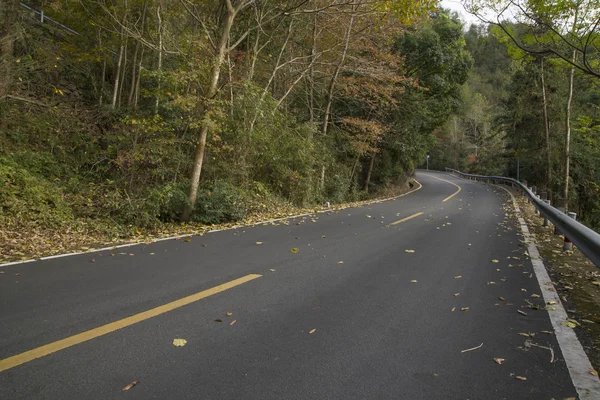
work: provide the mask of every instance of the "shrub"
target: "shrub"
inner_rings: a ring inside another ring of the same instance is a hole
[[[0,203],[0,216],[32,221],[44,227],[58,227],[73,220],[73,214],[68,204],[64,199],[62,191],[52,182],[32,173],[6,157],[0,157]]]
[[[246,211],[244,197],[244,192],[240,189],[225,181],[218,181],[211,185],[200,189],[194,209],[191,217],[192,221],[208,224],[216,224],[222,222],[228,222],[241,220],[245,217]]]

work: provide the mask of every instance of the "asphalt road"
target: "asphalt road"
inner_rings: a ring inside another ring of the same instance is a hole
[[[546,311],[524,308],[529,302],[544,307],[543,300],[532,295],[541,293],[513,217],[509,215],[506,194],[496,188],[432,172],[416,174],[422,189],[392,201],[293,219],[273,225],[238,228],[195,237],[188,242],[176,240],[3,267],[0,286],[0,399],[513,399],[561,399],[576,396]],[[63,349],[55,342],[121,320],[109,333],[98,336],[98,330]],[[186,306],[171,302],[215,287],[222,292],[205,293]],[[218,286],[251,274],[261,275],[228,289]],[[166,304],[152,319],[141,313]],[[548,349],[527,346],[526,341],[553,348],[555,363]],[[135,380],[140,383],[123,393],[122,388]],[[174,346],[173,339],[186,339],[185,346]],[[506,360],[501,364],[494,362],[494,357]],[[37,359],[45,348],[49,354]],[[532,338],[519,333],[534,333]]]

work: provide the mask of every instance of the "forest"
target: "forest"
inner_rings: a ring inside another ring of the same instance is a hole
[[[0,188],[0,253],[19,256],[38,252],[50,244],[108,242],[208,225],[279,216],[328,203],[341,205],[405,192],[416,167],[423,167],[429,154],[429,167],[516,177],[518,161],[520,177],[550,192],[554,203],[563,201],[586,224],[600,230],[600,99],[598,1],[545,3],[537,1],[514,3],[523,11],[519,18],[491,19],[488,13],[500,4],[474,3],[467,5],[482,23],[468,25],[433,0],[292,0],[286,1],[220,0],[6,0],[0,6]]]

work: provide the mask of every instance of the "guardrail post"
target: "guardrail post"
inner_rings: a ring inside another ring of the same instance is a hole
[[[541,215],[541,214],[538,208],[536,206],[536,215]],[[539,195],[537,195],[537,198],[541,200],[541,196]]]
[[[565,234],[564,236],[563,249],[563,251],[572,250],[572,243]],[[572,212],[568,212],[568,216],[573,219],[576,220],[576,213]]]
[[[557,205],[556,209],[561,212],[563,213],[565,212],[564,201],[564,200],[559,198],[557,201]],[[555,224],[554,226],[554,230],[553,234],[556,235],[560,235],[561,233],[557,226]]]
[[[549,221],[547,217],[545,215],[544,217],[543,226],[546,227],[550,226],[549,225]],[[551,205],[551,201],[547,199],[545,199],[544,202],[549,205]]]

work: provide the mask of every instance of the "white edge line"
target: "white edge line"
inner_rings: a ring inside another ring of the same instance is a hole
[[[158,242],[193,236],[197,234],[182,234],[184,235],[179,235],[155,239],[148,243],[144,242],[135,242],[89,250],[89,251],[66,253],[19,261],[11,262],[0,264],[0,268],[34,262],[84,254],[88,254],[146,244],[147,245]],[[266,224],[288,219],[292,219],[327,212],[336,211],[338,210],[328,209],[315,212],[289,216],[268,220],[267,220],[245,225],[238,225],[222,229],[216,229],[205,232],[205,234],[241,228],[244,227],[252,227],[257,225]],[[374,204],[396,199],[405,196],[422,188],[422,184],[413,178],[412,180],[417,183],[419,187],[400,195],[364,203],[355,207],[346,207],[349,208],[357,208],[365,205]]]
[[[556,337],[575,388],[581,400],[589,400],[600,399],[600,381],[589,372],[592,366],[586,354],[573,329],[561,325],[568,317],[560,298],[553,285],[524,219],[514,196],[508,189],[498,185],[492,185],[505,190],[511,197],[527,247],[537,280],[541,289],[543,298],[546,304],[551,301],[556,302],[554,311],[547,311],[555,333]]]

